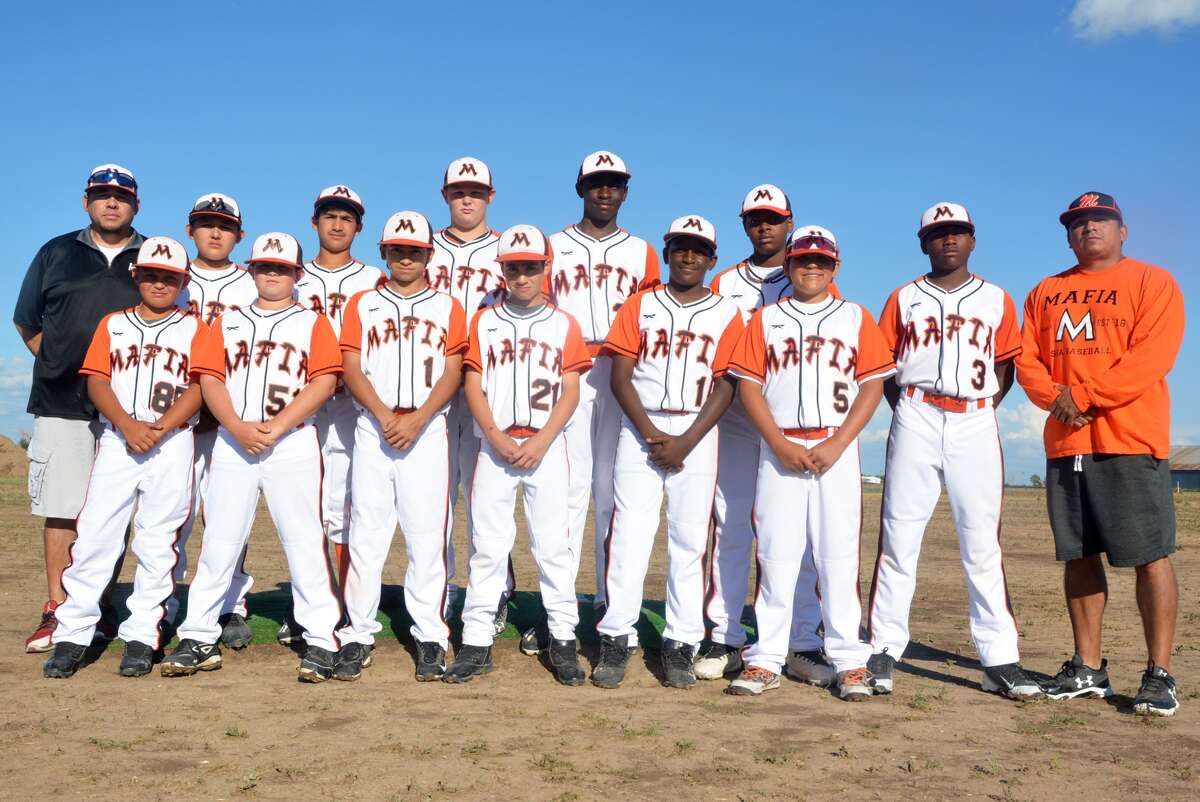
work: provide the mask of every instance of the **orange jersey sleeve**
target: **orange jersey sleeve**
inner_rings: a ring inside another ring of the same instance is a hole
[[[210,327],[197,316],[195,329],[190,345],[189,362],[190,368],[188,377],[190,382],[199,382],[199,372],[196,366],[196,358],[203,353],[211,336]]]
[[[835,282],[831,281],[831,282],[828,286],[827,290],[832,297],[839,300],[843,299],[843,296]]]
[[[451,355],[466,353],[468,347],[467,323],[464,310],[461,304],[455,299],[451,299],[452,303],[450,313],[444,354]]]
[[[217,318],[202,339],[193,355],[192,362],[192,371],[199,379],[199,375],[208,375],[224,381],[226,377],[226,362],[224,340],[224,333],[221,318]]]
[[[641,335],[639,327],[640,307],[643,296],[639,293],[634,295],[619,308],[604,346],[604,351],[637,360],[640,352],[641,342]]]
[[[765,381],[765,341],[762,320],[762,309],[755,311],[744,329],[732,353],[727,366],[727,370],[762,385]]]
[[[903,341],[904,333],[900,318],[899,307],[899,289],[896,289],[888,298],[881,313],[878,323],[878,328],[890,352],[895,356],[899,346]]]
[[[661,283],[659,258],[653,246],[647,243],[647,253],[644,276],[639,286],[639,290],[644,290],[653,288]]]
[[[487,311],[486,307],[475,312],[469,325],[468,344],[464,359],[464,369],[482,372],[482,361],[479,334],[479,323],[481,316]]]
[[[590,369],[592,362],[586,343],[583,338],[580,326],[576,320],[568,315],[569,321],[564,345],[562,373],[574,372],[583,373]]]
[[[361,317],[358,310],[361,299],[365,291],[353,295],[342,312],[342,321],[339,339],[340,350],[361,353],[362,329]]]
[[[855,379],[860,384],[895,369],[895,365],[892,351],[879,327],[867,309],[862,307],[862,319],[860,325]]]
[[[115,313],[111,313],[102,318],[95,331],[79,372],[82,375],[93,375],[108,379],[111,379],[111,363],[110,359],[111,341],[108,329],[109,320]]]
[[[327,317],[323,315],[317,315],[313,327],[308,358],[307,382],[327,374],[340,375],[343,371],[340,350],[337,338]]]
[[[732,316],[718,340],[717,348],[712,367],[713,378],[719,378],[727,372],[732,357],[745,331],[745,327],[740,313]]]
[[[994,362],[999,363],[1013,359],[1020,353],[1022,347],[1021,334],[1014,302],[1006,291],[1004,297],[1004,311],[1000,325],[995,334],[993,346]]]

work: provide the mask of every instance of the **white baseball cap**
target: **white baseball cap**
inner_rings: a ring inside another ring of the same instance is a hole
[[[443,187],[459,183],[470,183],[485,186],[489,189],[493,188],[490,169],[483,161],[472,157],[463,157],[453,160],[445,171]]]
[[[785,253],[786,257],[804,254],[822,254],[840,262],[840,251],[834,234],[828,229],[815,225],[796,226],[790,235]]]
[[[195,202],[189,216],[189,224],[197,217],[219,217],[234,221],[240,225],[242,221],[240,207],[232,197],[219,193],[209,193],[198,198]]]
[[[671,239],[682,236],[691,236],[696,237],[709,243],[715,251],[717,247],[715,227],[706,219],[697,215],[690,215],[674,219],[664,237],[664,242],[669,243]]]
[[[960,204],[942,201],[932,206],[922,214],[918,237],[923,239],[927,232],[936,227],[952,224],[966,226],[974,235],[975,227],[966,208]]]
[[[357,211],[360,219],[365,215],[365,207],[360,196],[352,189],[344,185],[334,185],[322,189],[314,203],[314,213],[326,204],[339,203],[348,205]]]
[[[581,182],[585,177],[599,173],[612,173],[622,175],[628,178],[630,174],[623,160],[613,152],[601,150],[588,154],[582,161],[577,179],[577,183]]]
[[[538,228],[532,225],[518,224],[505,230],[500,236],[496,261],[500,262],[513,261],[550,261],[552,252],[548,240]]]
[[[380,245],[405,245],[433,249],[431,226],[426,217],[419,212],[408,210],[395,213],[389,217],[384,227]]]
[[[286,265],[303,270],[303,260],[301,248],[297,240],[291,235],[280,232],[271,232],[258,236],[254,241],[248,263],[263,262]]]
[[[757,210],[767,210],[789,218],[793,217],[788,196],[778,186],[771,184],[760,184],[749,191],[743,201],[740,213],[742,217],[751,212]]]
[[[163,236],[155,236],[145,239],[139,248],[136,260],[132,267],[155,268],[187,274],[189,269],[189,258],[186,250],[182,244],[172,238]]]
[[[85,187],[85,191],[98,188],[114,188],[128,193],[136,197],[138,188],[137,182],[132,171],[120,165],[113,163],[106,163],[94,167],[91,171]]]

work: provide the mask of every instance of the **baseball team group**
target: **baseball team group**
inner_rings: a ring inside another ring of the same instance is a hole
[[[758,695],[780,686],[783,673],[854,702],[890,692],[905,652],[923,534],[944,486],[958,536],[983,689],[1014,699],[1111,696],[1101,642],[1107,590],[1104,564],[1134,568],[1148,657],[1134,712],[1172,716],[1180,705],[1170,667],[1177,610],[1167,377],[1182,343],[1185,317],[1181,291],[1168,271],[1125,256],[1126,223],[1113,196],[1091,191],[1073,199],[1059,218],[1077,264],[1038,283],[1019,314],[1008,292],[970,271],[977,227],[964,205],[940,201],[923,212],[916,235],[929,270],[890,293],[878,318],[837,290],[841,248],[827,227],[795,224],[790,198],[772,183],[752,187],[739,209],[751,256],[719,273],[715,227],[696,213],[675,218],[656,247],[617,224],[631,174],[617,154],[600,150],[582,159],[573,186],[583,206],[578,222],[548,236],[532,224],[492,231],[486,217],[496,192],[490,167],[470,156],[449,163],[441,184],[450,224],[437,231],[419,211],[396,211],[381,228],[378,269],[350,254],[367,212],[361,196],[343,184],[321,190],[310,217],[320,250],[307,262],[296,236],[278,231],[257,236],[244,268],[229,259],[244,234],[241,207],[227,193],[201,195],[186,217],[190,244],[134,231],[139,185],[130,169],[107,163],[89,173],[82,202],[90,224],[43,245],[22,283],[13,321],[34,356],[29,486],[33,514],[42,517],[49,599],[26,651],[51,652],[43,676],[67,679],[86,663],[93,642],[122,639],[121,676],[185,676],[222,667],[221,649],[249,645],[246,550],[260,494],[264,496],[290,570],[292,609],[276,637],[301,649],[300,681],[357,680],[372,661],[384,568],[398,526],[407,556],[404,592],[418,680],[464,683],[493,670],[492,643],[505,626],[514,587],[515,502],[520,491],[545,616],[519,642],[561,684],[618,688],[637,649],[645,579],[665,500],[667,572],[660,679],[674,689],[726,677],[731,695]],[[1074,653],[1051,678],[1023,670],[1000,544],[1004,472],[996,409],[1015,381],[1046,411],[1047,508],[1074,638]],[[864,621],[859,589],[863,491],[857,438],[885,397],[891,409],[877,559]],[[576,579],[585,549],[594,555],[597,647],[589,675],[579,660]],[[448,617],[457,606],[452,531],[456,506],[466,515],[469,550],[460,642],[453,651]],[[127,550],[138,562],[123,621],[109,597]],[[754,642],[741,622],[754,560]],[[177,622],[177,587],[191,569],[185,616]],[[204,535],[189,567],[186,545],[198,519]],[[583,536],[593,510],[594,550]]]

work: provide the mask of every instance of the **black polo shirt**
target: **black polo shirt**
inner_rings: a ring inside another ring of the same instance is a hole
[[[136,305],[141,300],[130,270],[144,237],[136,232],[110,266],[106,256],[94,245],[89,228],[50,239],[35,255],[24,278],[14,313],[14,322],[29,331],[42,333],[42,341],[34,363],[31,392],[26,411],[37,416],[87,420],[95,417],[96,411],[87,394],[86,380],[78,373],[100,319],[109,313]]]

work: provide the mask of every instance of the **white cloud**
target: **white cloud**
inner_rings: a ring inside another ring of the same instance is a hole
[[[1172,445],[1200,444],[1200,423],[1177,422],[1171,424],[1171,441]]]
[[[1040,445],[1043,441],[1043,430],[1048,414],[1026,400],[1011,406],[1007,404],[1000,406],[997,410],[1001,436],[1005,444],[1019,444],[1036,443]]]
[[[1146,30],[1165,35],[1174,33],[1191,25],[1200,24],[1200,0],[1077,0],[1069,17],[1077,37],[1090,41],[1098,42]]]
[[[30,386],[33,363],[33,356],[6,356],[0,355],[0,390],[28,390]]]

